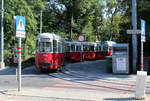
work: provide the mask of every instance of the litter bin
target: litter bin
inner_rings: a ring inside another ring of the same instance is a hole
[[[113,44],[113,52],[112,59],[113,69],[113,73],[114,73],[124,74],[122,73],[127,74],[129,73],[129,57],[128,44],[124,43],[122,44]]]

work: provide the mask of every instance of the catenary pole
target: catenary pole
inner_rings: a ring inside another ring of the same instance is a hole
[[[137,37],[136,33],[133,33],[132,36],[132,57],[133,55],[132,59],[133,73],[137,72],[136,71],[137,57]],[[137,1],[136,0],[132,0],[132,22],[133,30],[137,30]]]
[[[5,67],[4,60],[4,28],[3,24],[4,14],[4,0],[2,0],[1,3],[1,39],[0,43],[1,41],[0,50],[0,68],[4,68]]]
[[[41,9],[40,16],[40,33],[42,33],[42,23],[43,25],[42,20],[43,11]]]

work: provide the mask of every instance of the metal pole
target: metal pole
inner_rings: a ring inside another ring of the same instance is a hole
[[[141,40],[141,71],[145,70],[144,69],[143,56],[143,51],[144,53],[143,48],[143,42]]]
[[[17,72],[18,76],[18,90],[20,93],[21,89],[21,38],[19,38],[18,43],[18,74]]]
[[[133,55],[132,59],[133,69],[133,73],[137,72],[136,71],[137,57],[137,37],[136,33],[133,33],[132,36],[132,55]],[[132,0],[132,22],[133,30],[137,30],[137,7],[136,0]]]
[[[40,33],[42,33],[42,11],[41,9],[40,21]]]
[[[4,15],[4,1],[2,0],[1,3],[1,41],[0,54],[0,68],[4,68],[5,67],[4,60],[4,51],[3,53],[4,49],[4,31],[3,33],[4,29],[3,23]]]
[[[73,20],[73,14],[72,12],[71,16],[70,29],[70,40],[72,40],[72,32]]]

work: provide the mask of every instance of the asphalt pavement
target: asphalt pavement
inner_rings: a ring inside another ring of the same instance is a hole
[[[30,67],[26,68],[22,71],[23,86],[20,92],[18,92],[17,87],[17,81],[15,81],[15,74],[16,68],[14,67],[4,69],[0,70],[0,80],[1,78],[0,85],[0,101],[136,101],[135,96],[135,91],[136,75],[119,75],[108,73],[107,74],[106,66],[107,62],[104,60],[100,60],[96,61],[88,61],[70,64],[68,64],[62,69],[63,71],[64,72],[60,73],[40,74],[36,72],[34,67]],[[147,76],[146,85],[146,93],[145,101],[150,101],[150,85],[149,87],[150,80],[150,76]],[[137,100],[140,101],[144,101],[142,100]],[[13,83],[11,82],[14,81]],[[9,85],[11,84],[12,86]]]

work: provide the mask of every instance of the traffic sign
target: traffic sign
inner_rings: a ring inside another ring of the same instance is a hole
[[[24,16],[16,16],[14,17],[16,21],[16,27],[15,25],[16,29],[16,37],[25,38],[25,32],[26,20]]]
[[[139,29],[135,30],[127,30],[127,34],[140,34],[141,32],[141,30],[137,30]]]
[[[141,18],[141,41],[145,42],[145,38],[146,40],[145,35],[145,20],[142,20]]]
[[[18,36],[18,65],[17,74],[18,86],[18,90],[20,93],[21,89],[21,38],[25,38],[25,32],[26,20],[24,16],[14,16],[15,22],[15,33],[17,38]]]
[[[81,42],[85,41],[85,36],[83,35],[79,35],[78,38],[79,41]]]

